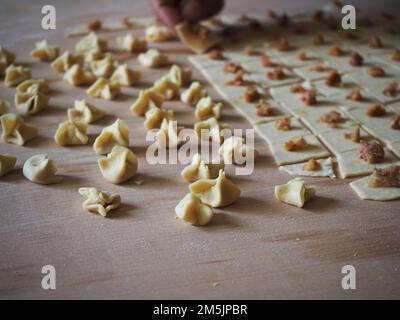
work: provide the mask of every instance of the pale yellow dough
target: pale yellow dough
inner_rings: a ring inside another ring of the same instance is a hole
[[[211,220],[213,216],[213,209],[208,205],[202,202],[200,198],[193,194],[189,193],[179,202],[180,203],[176,206],[175,211],[176,215],[182,220],[193,225],[198,225],[202,226],[208,224]]]
[[[128,180],[136,174],[138,166],[138,162],[137,158],[133,152],[129,149],[125,147],[121,146],[114,146],[110,154],[108,154],[106,158],[102,158],[98,160],[98,164],[101,172],[104,178],[110,182],[115,184],[119,184]]]
[[[1,137],[3,141],[15,144],[21,146],[25,144],[28,141],[36,137],[38,133],[38,129],[32,125],[26,124],[20,116],[16,114],[12,113],[8,113],[0,117],[0,121],[2,129],[2,133]]]
[[[58,169],[56,162],[53,160],[48,159],[47,155],[43,154],[39,154],[34,156],[33,156],[27,160],[24,164],[23,169],[23,175],[29,180],[34,183],[47,185],[50,184],[55,184],[61,182],[62,178],[56,175],[55,175]]]
[[[308,145],[304,150],[294,151],[289,152],[285,148],[285,141],[279,141],[275,142],[270,145],[271,151],[277,165],[281,165],[297,163],[306,161],[312,158],[317,159],[326,157],[330,156],[329,152],[327,151],[314,135],[305,135],[304,138]]]
[[[124,121],[118,118],[113,124],[109,126],[104,128],[100,134],[96,139],[93,145],[94,150],[98,154],[105,154],[110,153],[113,147],[117,145],[128,147],[129,145],[129,131],[128,127]]]
[[[310,134],[310,131],[305,128],[295,117],[290,117],[291,121],[291,130],[284,131],[276,129],[275,125],[275,121],[271,121],[266,123],[258,123],[254,125],[254,128],[258,134],[270,144],[279,141],[286,141],[299,136],[304,136]]]
[[[304,181],[300,178],[296,178],[291,180],[285,184],[281,185],[275,186],[275,197],[280,201],[287,204],[298,207],[303,207],[306,202],[312,197],[316,194],[316,188],[313,186],[306,187]]]
[[[232,181],[225,176],[225,172],[221,169],[219,172],[219,176],[215,179],[201,179],[194,182],[190,184],[189,189],[191,193],[197,196],[205,203],[213,207],[224,207],[229,205],[235,202],[240,196],[240,190],[233,181]]]
[[[99,213],[101,216],[106,217],[110,211],[116,209],[120,206],[121,202],[121,197],[119,194],[103,191],[101,191],[96,188],[89,188],[83,187],[85,188],[79,188],[79,193],[86,198],[82,205],[83,208],[91,212]]]
[[[224,163],[223,159],[217,159],[220,161],[209,162],[202,159],[201,155],[197,153],[193,157],[190,164],[182,170],[181,175],[186,182],[192,182],[201,179],[214,179],[218,177],[219,171],[224,169]]]
[[[15,156],[7,154],[0,154],[0,177],[1,177],[7,174],[13,170],[15,166],[17,159]]]
[[[361,199],[365,200],[388,201],[393,200],[400,199],[400,187],[371,188],[368,185],[369,177],[364,177],[360,179],[350,183],[351,188],[354,190]]]

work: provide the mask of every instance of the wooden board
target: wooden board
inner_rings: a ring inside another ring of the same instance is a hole
[[[139,178],[145,182],[138,186],[132,181],[115,187],[103,179],[97,166],[98,157],[90,146],[60,147],[55,144],[53,136],[59,122],[66,120],[66,111],[76,99],[87,98],[84,88],[72,88],[51,71],[48,64],[35,62],[28,56],[35,42],[45,37],[65,50],[73,48],[76,38],[63,38],[63,28],[95,17],[124,16],[128,11],[137,16],[150,14],[145,1],[122,1],[118,8],[108,1],[96,1],[96,7],[78,2],[57,2],[57,31],[45,32],[40,29],[40,5],[24,3],[20,6],[6,0],[0,16],[0,43],[18,52],[17,62],[30,67],[34,76],[50,79],[52,91],[50,109],[26,120],[40,127],[40,137],[23,147],[0,142],[0,153],[16,153],[18,170],[0,180],[0,298],[132,298],[183,299],[192,298],[208,299],[323,298],[398,298],[400,294],[400,230],[399,201],[383,203],[360,200],[347,184],[352,180],[305,179],[317,187],[318,196],[303,209],[286,206],[276,201],[273,193],[274,185],[286,182],[291,177],[277,170],[265,141],[257,136],[256,147],[260,154],[253,175],[233,178],[243,192],[238,203],[217,212],[214,221],[208,227],[193,227],[175,219],[174,208],[189,189],[180,176],[182,165],[148,165],[145,160],[146,146],[143,119],[133,117],[128,109],[141,88],[145,88],[168,70],[143,70],[133,55],[118,54],[119,59],[142,71],[143,81],[139,88],[124,89],[121,98],[112,102],[88,98],[111,114],[100,122],[90,126],[91,142],[105,125],[112,123],[118,116],[129,124],[133,150],[139,157]],[[94,186],[122,194],[123,206],[108,219],[83,211],[78,190],[82,186]],[[43,152],[59,163],[59,172],[64,178],[63,183],[52,186],[40,186],[31,183],[21,175],[21,166],[28,157]],[[175,110],[177,121],[186,126],[193,126],[194,120],[193,109],[174,100],[165,105]],[[190,53],[177,42],[156,45],[170,55],[172,61],[187,65],[186,55]],[[41,288],[41,267],[48,264],[54,265],[57,273],[57,289],[46,291]],[[349,263],[357,269],[357,290],[343,290],[341,268]],[[251,128],[249,124],[227,104],[222,118],[234,128]],[[13,100],[14,90],[0,85],[0,97]],[[108,33],[104,35],[115,48],[114,37],[120,33]],[[254,1],[245,9],[255,12],[260,5]],[[227,10],[240,10],[239,1],[228,6]],[[219,97],[211,87],[206,86],[213,97]],[[205,81],[196,70],[193,78]]]

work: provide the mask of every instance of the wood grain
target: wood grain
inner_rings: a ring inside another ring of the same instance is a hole
[[[142,71],[143,81],[139,88],[124,89],[121,98],[112,102],[94,99],[87,99],[108,111],[109,116],[88,128],[92,140],[107,125],[119,117],[127,121],[130,129],[131,146],[139,158],[139,178],[145,182],[138,186],[132,181],[115,187],[103,179],[97,166],[98,157],[90,146],[60,147],[55,144],[53,136],[59,122],[66,120],[66,111],[76,99],[87,98],[84,88],[72,88],[51,71],[48,64],[35,62],[28,56],[35,42],[45,37],[65,50],[72,49],[76,40],[63,37],[63,28],[97,17],[124,16],[128,11],[137,17],[151,13],[145,1],[121,1],[118,7],[112,2],[101,0],[90,6],[88,2],[57,2],[57,31],[45,32],[40,29],[40,1],[4,1],[5,10],[0,13],[0,43],[18,52],[17,62],[30,67],[34,76],[51,80],[51,106],[46,111],[25,120],[40,127],[40,137],[21,147],[0,142],[0,152],[18,155],[17,170],[0,180],[0,298],[48,299],[63,298],[157,298],[241,299],[290,298],[398,298],[400,293],[400,230],[399,201],[383,203],[360,200],[348,186],[350,180],[306,179],[317,186],[318,196],[303,209],[293,208],[277,202],[273,194],[274,185],[286,182],[290,177],[277,169],[265,142],[257,136],[256,146],[260,154],[253,175],[233,178],[243,192],[238,203],[218,211],[213,222],[208,227],[193,227],[175,219],[174,208],[189,188],[179,175],[183,165],[148,165],[145,160],[146,146],[143,119],[133,117],[128,109],[136,97],[140,88],[144,88],[168,70],[142,70],[134,56],[115,52],[119,59]],[[121,193],[123,206],[108,219],[83,211],[78,190],[80,186],[92,186]],[[22,176],[21,166],[28,157],[43,152],[58,162],[63,183],[52,186],[33,185]],[[192,109],[174,100],[165,106],[174,110],[179,123],[189,127],[195,122]],[[55,265],[57,272],[57,290],[41,290],[41,267],[47,264]],[[357,271],[357,290],[342,290],[341,285],[341,267],[347,264],[354,265]],[[156,45],[170,55],[172,61],[187,65],[186,56],[189,52],[177,42]],[[233,128],[251,128],[228,104],[223,117]],[[13,100],[14,90],[0,85],[0,97]],[[240,1],[229,1],[227,11],[243,10]],[[253,11],[261,7],[259,2],[251,1],[245,10]],[[115,48],[114,37],[120,33],[104,35]],[[196,70],[193,78],[205,81]],[[212,96],[218,98],[214,90],[208,86]],[[234,171],[229,166],[228,174]]]

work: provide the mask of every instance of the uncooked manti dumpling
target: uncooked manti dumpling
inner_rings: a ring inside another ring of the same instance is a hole
[[[125,122],[121,119],[117,119],[113,124],[109,126],[104,128],[101,133],[96,139],[93,145],[94,149],[97,154],[106,154],[111,152],[112,148],[117,145],[128,147],[129,145],[129,131],[127,126]]]
[[[84,187],[79,189],[79,193],[86,198],[82,205],[83,208],[91,212],[99,213],[101,216],[106,217],[109,212],[119,207],[121,203],[121,196],[118,194],[109,192],[101,191],[96,188],[91,188]]]
[[[75,121],[67,121],[60,123],[54,137],[56,143],[61,146],[86,145],[89,139],[86,133],[88,125],[84,122]]]
[[[23,167],[23,175],[29,180],[35,183],[47,185],[48,184],[53,184],[61,182],[62,178],[54,174],[57,172],[57,165],[55,161],[48,159],[47,155],[41,154],[33,156],[26,161]]]
[[[111,152],[107,156],[106,158],[99,159],[98,162],[99,167],[102,174],[105,179],[112,183],[117,184],[124,182],[131,178],[136,174],[138,165],[138,161],[134,153],[129,149],[125,147],[121,146],[114,146]]]
[[[22,146],[28,141],[32,139],[37,136],[38,132],[37,128],[31,125],[26,124],[20,116],[11,112],[0,117],[0,121],[2,128],[2,133],[1,138],[6,142],[7,142]]]

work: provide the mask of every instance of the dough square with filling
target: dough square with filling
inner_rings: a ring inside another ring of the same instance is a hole
[[[319,134],[318,136],[321,141],[332,153],[336,155],[339,153],[352,150],[357,150],[361,145],[360,143],[354,142],[349,139],[346,139],[345,136],[346,133],[351,133],[354,131],[355,127],[347,129],[338,129],[334,131],[324,132]],[[366,132],[360,128],[360,138],[365,141],[371,141],[375,139]]]
[[[243,97],[237,100],[231,101],[231,103],[235,109],[245,117],[250,123],[254,124],[273,121],[275,120],[290,115],[283,107],[281,107],[278,103],[271,99],[264,99],[265,103],[269,105],[272,109],[273,114],[269,116],[257,116],[257,103],[249,103],[245,101]]]
[[[246,62],[242,63],[243,66],[246,72],[250,74],[249,76],[251,80],[264,87],[268,88],[290,84],[298,82],[301,80],[299,77],[287,68],[283,67],[285,75],[282,79],[272,80],[267,78],[267,72],[274,72],[274,67],[265,67],[261,64],[261,60],[251,62]]]
[[[375,117],[370,117],[366,115],[367,109],[357,108],[359,109],[352,109],[347,112],[351,115],[350,116],[362,123],[364,129],[374,136],[386,143],[388,143],[400,140],[400,130],[390,128],[390,123],[395,116],[395,112],[386,107],[387,114],[383,116]]]
[[[335,174],[333,170],[333,164],[332,159],[330,156],[329,158],[316,160],[320,167],[316,170],[305,170],[304,168],[307,164],[307,162],[299,163],[295,164],[291,164],[279,167],[279,170],[287,173],[294,176],[300,176],[321,177],[325,177],[336,178]]]
[[[353,150],[341,152],[336,155],[341,175],[342,179],[343,178],[366,175],[372,173],[375,168],[383,168],[395,165],[400,165],[400,161],[394,156],[392,152],[385,148],[385,158],[383,162],[375,164],[370,164],[362,159],[359,158],[357,150]]]
[[[375,188],[368,187],[369,177],[364,177],[360,179],[350,183],[351,188],[354,190],[361,199],[366,200],[387,201],[391,200],[400,199],[400,188],[393,187]]]
[[[315,134],[319,134],[324,132],[328,132],[335,131],[339,129],[350,129],[356,126],[356,122],[351,119],[344,110],[337,108],[315,108],[306,115],[300,117],[300,120]],[[328,113],[334,111],[339,112],[341,115],[343,120],[337,123],[335,128],[330,127],[329,124],[320,121],[320,117],[325,115]]]
[[[282,165],[303,162],[308,160],[312,158],[316,159],[330,156],[330,154],[313,134],[303,136],[306,141],[308,145],[304,150],[294,151],[290,152],[285,149],[285,141],[277,141],[270,144],[271,151],[277,165]]]
[[[275,121],[271,121],[266,123],[259,123],[253,126],[254,128],[261,137],[266,140],[268,144],[271,144],[278,141],[286,141],[299,136],[304,136],[312,133],[306,128],[295,118],[291,116],[291,125],[292,129],[287,131],[280,130],[276,129],[275,125]]]

